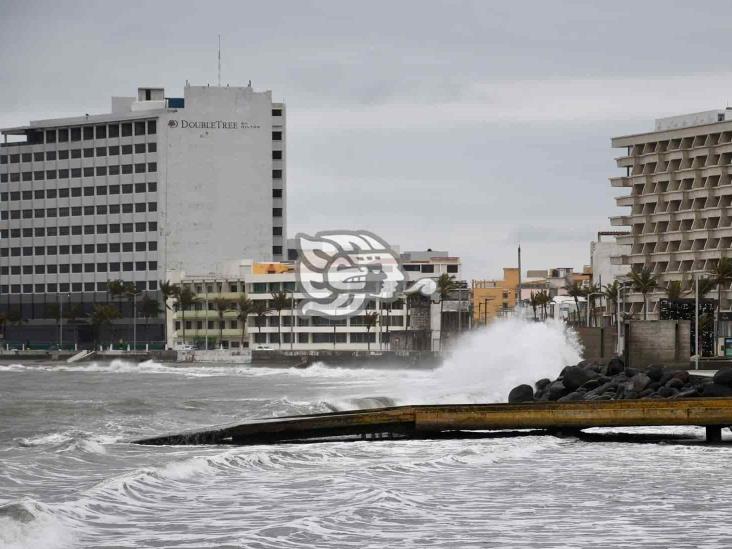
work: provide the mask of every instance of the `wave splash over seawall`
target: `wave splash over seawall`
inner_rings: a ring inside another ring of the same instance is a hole
[[[509,391],[518,384],[531,383],[543,377],[556,377],[563,367],[577,363],[582,358],[582,347],[575,332],[559,321],[535,322],[523,319],[502,319],[460,338],[453,346],[454,350],[448,355],[442,366],[434,370],[431,377],[409,387],[403,387],[405,394],[400,398],[415,403],[478,403],[505,402]]]

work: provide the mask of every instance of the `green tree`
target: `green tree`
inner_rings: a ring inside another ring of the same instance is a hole
[[[710,271],[712,280],[714,281],[717,286],[718,295],[717,314],[715,341],[715,350],[716,348],[716,341],[718,340],[719,336],[720,313],[723,307],[722,296],[724,290],[728,289],[732,280],[732,259],[731,259],[723,255]]]
[[[271,293],[272,299],[272,309],[278,312],[278,346],[280,350],[282,346],[281,335],[281,316],[282,310],[291,307],[291,300],[287,292],[281,291]]]
[[[631,271],[630,278],[633,290],[642,294],[644,305],[644,320],[647,320],[648,303],[647,298],[648,294],[658,287],[658,282],[656,278],[652,273],[650,269],[646,267],[639,271]]]
[[[219,347],[223,347],[223,335],[224,319],[225,313],[231,309],[231,301],[222,297],[217,297],[212,300],[212,302],[217,313],[219,329]]]
[[[257,300],[253,302],[252,312],[255,316],[255,324],[258,329],[258,333],[261,334],[261,323],[271,311],[267,304],[265,300]]]
[[[181,311],[181,320],[183,343],[186,343],[186,334],[185,311],[190,308],[193,304],[197,303],[199,299],[196,294],[191,288],[190,286],[184,286],[176,293],[176,301],[179,311]]]
[[[113,301],[117,301],[122,299],[127,293],[127,283],[121,279],[117,279],[108,281],[107,286],[107,291],[108,295]],[[118,308],[121,317],[122,316],[121,303]]]
[[[378,319],[378,313],[374,311],[375,312],[369,312],[365,314],[364,319],[364,324],[367,329],[367,349],[370,353],[370,334],[371,328],[377,325]]]
[[[445,329],[443,315],[444,302],[449,296],[450,292],[458,288],[458,285],[453,276],[443,272],[437,280],[437,292],[440,298],[440,336],[439,340],[441,352],[443,348],[443,340]]]
[[[244,341],[247,328],[249,315],[255,312],[254,302],[244,294],[240,294],[237,304],[238,307],[237,312],[237,318],[240,324],[240,348],[244,348]]]
[[[666,295],[669,300],[677,300],[681,298],[684,293],[682,282],[677,280],[669,281],[666,287]]]
[[[532,291],[530,295],[529,302],[530,305],[532,309],[533,313],[534,320],[536,321],[538,320],[537,315],[537,311],[539,304],[537,297],[536,292]]]
[[[543,315],[543,319],[546,320],[548,315],[547,314],[547,306],[551,303],[552,299],[548,291],[543,289],[537,293],[536,297],[537,303],[542,309]]]
[[[157,318],[161,314],[162,310],[159,301],[145,294],[141,300],[139,312],[145,321],[145,332],[147,337],[150,318]]]
[[[603,293],[607,304],[607,308],[611,310],[611,316],[617,325],[617,305],[619,301],[620,290],[620,286],[619,281],[615,280],[610,284],[606,284],[603,289]]]
[[[113,306],[105,304],[96,304],[90,314],[88,319],[94,333],[95,344],[99,344],[102,339],[102,334],[104,333],[104,329],[110,327],[114,319],[120,318],[119,310]]]
[[[576,309],[576,320],[579,321],[580,315],[579,297],[585,297],[586,293],[585,289],[579,281],[575,280],[570,283],[564,287],[565,291],[566,291],[568,296],[573,297],[575,303]]]
[[[176,298],[180,290],[179,286],[168,281],[160,281],[159,286],[163,301],[165,311],[172,310],[171,306],[168,303]],[[164,324],[164,341],[167,346],[167,329],[168,325],[167,318],[167,312]]]

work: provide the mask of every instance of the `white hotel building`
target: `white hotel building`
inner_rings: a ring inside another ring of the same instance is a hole
[[[182,99],[166,97],[163,88],[139,88],[137,97],[112,97],[110,113],[30,122],[27,126],[0,129],[3,141],[0,145],[0,312],[19,310],[24,321],[23,339],[52,340],[55,321],[48,319],[48,303],[81,303],[86,311],[95,302],[107,302],[107,281],[120,279],[134,283],[139,291],[156,292],[168,269],[195,272],[220,271],[224,265],[246,256],[262,262],[284,259],[286,230],[285,105],[273,102],[271,91],[255,92],[252,87],[215,87],[186,85]],[[140,335],[142,339],[162,339],[162,319],[152,333]]]

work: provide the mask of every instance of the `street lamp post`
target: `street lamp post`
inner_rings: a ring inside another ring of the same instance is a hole
[[[586,312],[586,317],[587,327],[591,326],[590,325],[590,309],[592,301],[592,297],[595,296],[602,296],[603,294],[599,292],[594,292],[587,295]]]
[[[60,305],[59,312],[59,342],[58,346],[60,352],[63,344],[63,299],[60,295],[59,298]]]
[[[700,338],[699,329],[699,274],[698,271],[695,275],[695,369],[698,370],[699,368],[699,361],[700,355],[699,342]]]

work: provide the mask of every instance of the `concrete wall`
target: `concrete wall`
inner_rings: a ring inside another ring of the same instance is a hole
[[[626,323],[626,365],[636,368],[661,363],[667,365],[676,365],[688,367],[690,356],[690,321],[682,320],[667,320],[663,321],[633,321]]]
[[[616,354],[617,348],[617,327],[574,327],[584,348],[584,358],[597,360],[611,358]]]

